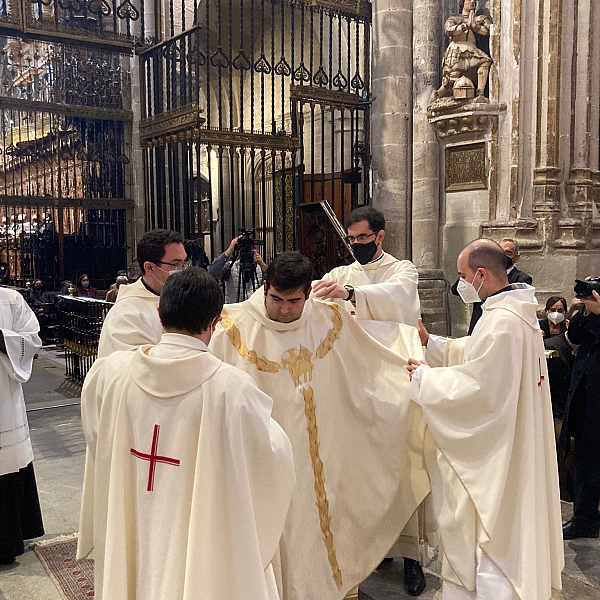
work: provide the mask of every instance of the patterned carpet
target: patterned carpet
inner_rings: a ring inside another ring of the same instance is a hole
[[[34,551],[63,598],[67,600],[83,600],[94,596],[94,561],[85,559],[76,561],[77,537],[74,533],[72,536],[63,536],[33,544]]]

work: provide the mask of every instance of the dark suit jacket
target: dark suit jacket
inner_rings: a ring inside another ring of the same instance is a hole
[[[532,284],[532,277],[524,272],[521,271],[515,266],[508,275],[508,280],[509,284],[518,283],[524,283],[530,285]]]

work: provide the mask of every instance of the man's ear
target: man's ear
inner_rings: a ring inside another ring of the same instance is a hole
[[[377,235],[376,238],[376,242],[380,244],[382,244],[385,238],[386,233],[385,230],[380,230]]]
[[[147,261],[143,263],[143,269],[144,273],[153,273],[155,266],[152,262],[148,261]]]
[[[263,284],[264,294],[266,297],[268,289],[268,284],[265,280]]]

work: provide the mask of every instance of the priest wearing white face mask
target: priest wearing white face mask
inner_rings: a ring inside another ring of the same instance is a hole
[[[162,229],[157,229],[146,233],[140,240],[137,246],[137,258],[142,275],[135,283],[120,287],[115,304],[109,312],[103,324],[98,347],[98,357],[103,358],[118,350],[134,350],[142,344],[157,344],[162,334],[162,329],[157,310],[160,292],[168,276],[185,268],[189,264],[181,235],[173,231]]]
[[[549,600],[552,588],[561,589],[561,572],[564,565],[558,480],[552,413],[543,343],[536,316],[537,304],[532,287],[526,284],[507,284],[505,253],[495,241],[484,239],[471,242],[458,256],[459,290],[464,302],[483,301],[483,314],[470,337],[452,340],[431,336],[420,326],[427,364],[411,359],[407,368],[412,377],[410,393],[413,400],[421,405],[429,428],[426,443],[427,462],[442,545],[443,600]]]

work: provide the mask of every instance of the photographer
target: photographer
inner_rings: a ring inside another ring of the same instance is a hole
[[[225,284],[225,303],[230,304],[247,299],[258,286],[262,285],[264,273],[268,267],[256,249],[252,247],[252,241],[249,236],[249,232],[245,232],[232,240],[225,252],[218,256],[208,268],[208,273]],[[238,246],[240,242],[249,246],[252,252],[251,260],[255,270],[254,275],[254,282],[245,280],[240,272],[241,259],[242,255]],[[243,285],[240,290],[240,281]]]
[[[561,445],[568,451],[571,437],[575,438],[574,511],[573,518],[563,526],[563,537],[567,540],[577,538],[598,538],[600,531],[600,515],[598,511],[600,500],[600,399],[598,392],[600,385],[600,279],[593,279],[586,281],[576,281],[575,292],[578,298],[582,300],[582,308],[570,319],[567,337],[570,344],[578,347],[574,364],[561,435]]]

